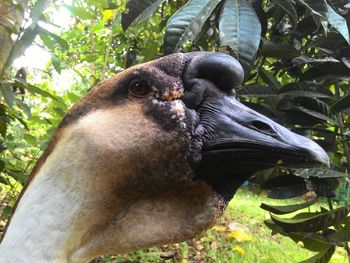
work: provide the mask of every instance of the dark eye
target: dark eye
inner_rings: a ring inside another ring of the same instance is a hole
[[[152,92],[152,88],[146,81],[134,80],[129,85],[129,90],[132,96],[137,97],[145,97],[151,93]]]

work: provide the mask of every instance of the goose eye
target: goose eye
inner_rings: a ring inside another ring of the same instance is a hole
[[[151,93],[152,91],[152,87],[145,81],[144,81],[134,80],[136,81],[132,81],[129,85],[129,90],[132,96],[137,97],[145,97]]]

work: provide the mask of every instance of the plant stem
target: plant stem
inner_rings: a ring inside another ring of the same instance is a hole
[[[327,198],[327,200],[330,211],[334,209],[333,206],[331,198]]]

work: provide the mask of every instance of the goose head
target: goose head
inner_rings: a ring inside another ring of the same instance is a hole
[[[220,53],[195,52],[186,54],[175,54],[127,69],[95,87],[71,109],[62,121],[48,147],[32,172],[31,178],[24,190],[0,247],[0,262],[20,262],[23,257],[30,258],[30,262],[85,262],[99,255],[109,253],[122,253],[157,245],[177,242],[192,238],[214,224],[237,189],[256,171],[274,166],[278,163],[288,167],[308,167],[328,165],[329,159],[321,147],[312,141],[291,131],[240,103],[235,96],[233,89],[243,81],[243,68],[233,57]]]

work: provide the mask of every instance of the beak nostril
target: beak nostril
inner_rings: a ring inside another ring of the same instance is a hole
[[[276,133],[273,128],[269,125],[261,121],[255,120],[256,121],[252,121],[251,126],[260,131],[266,133],[270,135],[272,135],[276,134]]]

